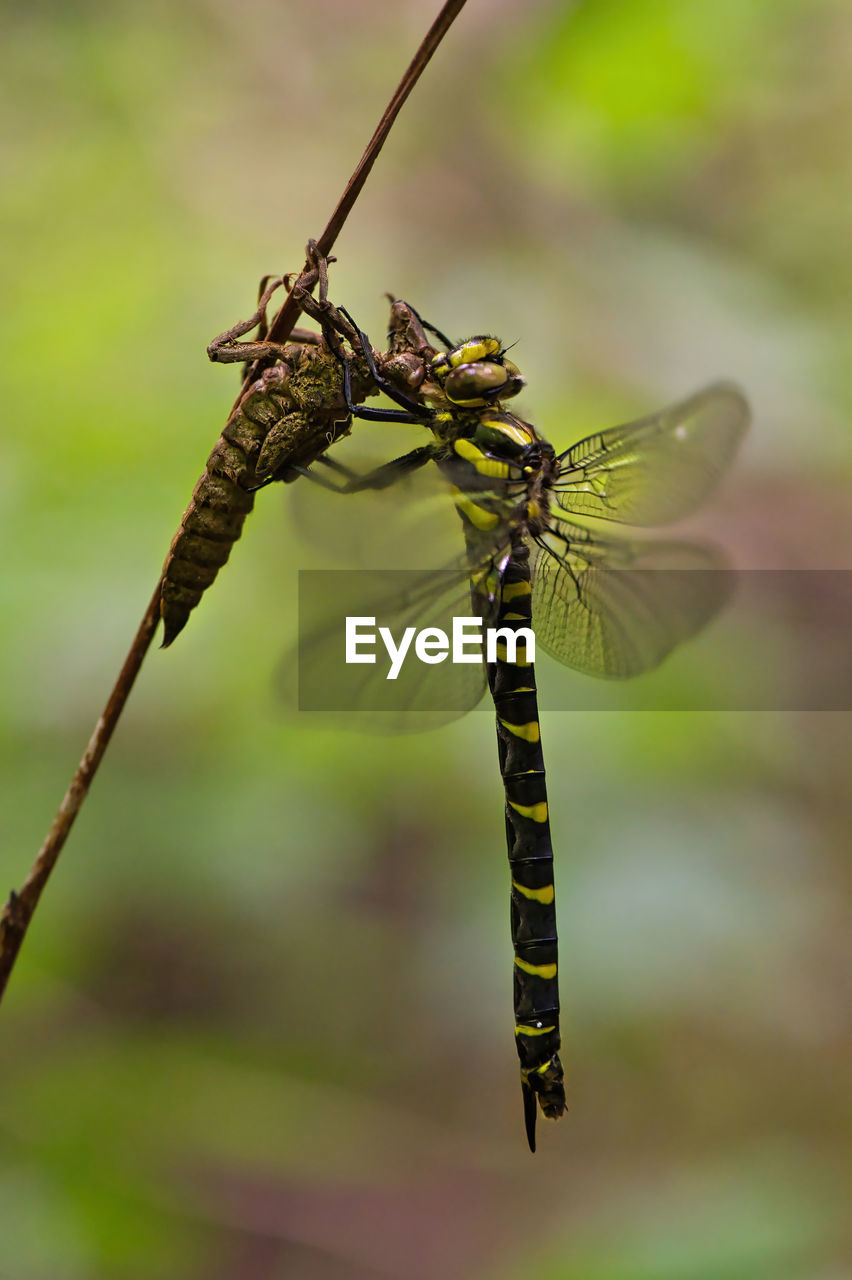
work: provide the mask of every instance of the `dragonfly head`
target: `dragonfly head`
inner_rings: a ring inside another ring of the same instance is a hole
[[[445,397],[451,404],[463,407],[479,407],[516,395],[524,385],[524,380],[517,367],[505,357],[505,352],[498,338],[478,334],[450,351],[436,355],[430,365],[431,376],[440,387]]]

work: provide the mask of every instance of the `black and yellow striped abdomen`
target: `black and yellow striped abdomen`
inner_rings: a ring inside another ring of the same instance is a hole
[[[519,643],[513,663],[498,650],[497,661],[488,665],[488,681],[496,708],[499,763],[506,796],[505,819],[511,879],[511,927],[514,950],[514,1001],[516,1042],[520,1061],[527,1133],[531,1149],[535,1150],[535,1122],[537,1101],[546,1117],[559,1118],[565,1107],[563,1074],[558,1052],[560,1046],[557,939],[553,861],[546,784],[533,664],[525,662],[525,649]],[[531,588],[528,546],[518,540],[502,573],[497,626],[514,630],[531,627]]]
[[[488,683],[495,704],[499,763],[505,791],[505,820],[511,879],[511,926],[514,955],[515,1039],[520,1060],[526,1130],[531,1149],[535,1150],[535,1127],[538,1105],[546,1116],[558,1119],[565,1107],[563,1073],[558,1054],[560,1044],[557,941],[553,863],[546,785],[534,671],[522,641],[513,646],[497,643],[496,660],[487,664]],[[473,610],[506,633],[532,629],[532,591],[528,537],[533,521],[546,516],[547,500],[544,452],[549,449],[530,425],[505,412],[488,407],[455,419],[468,432],[450,441],[455,464],[445,467],[454,480],[454,502],[464,524],[469,556],[473,566],[487,560],[495,529],[509,531],[509,551],[484,579],[474,581],[472,592]]]

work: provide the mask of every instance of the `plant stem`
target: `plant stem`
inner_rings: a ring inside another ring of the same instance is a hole
[[[20,890],[11,892],[0,917],[0,1001],[42,893],[88,792],[156,631],[160,616],[161,577],[156,587],[106,705],[98,721],[71,782],[30,871]],[[401,108],[453,21],[467,0],[447,0],[431,26],[387,106],[374,133],[317,243],[320,253],[327,257],[365,182]],[[289,336],[301,310],[292,290],[270,326],[269,339],[284,343]],[[307,275],[310,266],[307,262],[298,283]]]

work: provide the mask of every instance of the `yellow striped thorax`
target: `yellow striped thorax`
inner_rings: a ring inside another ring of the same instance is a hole
[[[500,511],[480,501],[476,501],[470,496],[454,486],[450,491],[456,508],[467,521],[477,529],[483,532],[488,532],[496,528],[502,519]]]
[[[479,475],[489,478],[506,480],[510,478],[512,471],[510,464],[492,456],[485,452],[471,440],[464,438],[454,440],[453,447],[455,453],[473,466]]]
[[[525,384],[516,365],[506,359],[500,339],[486,335],[476,335],[449,351],[435,356],[430,365],[430,374],[441,388],[448,402],[459,407],[476,408],[517,394]]]
[[[512,457],[521,458],[525,451],[538,441],[538,437],[533,428],[510,413],[493,411],[481,416],[478,421],[473,436],[474,442],[483,452]]]
[[[453,496],[456,507],[468,524],[482,533],[490,533],[502,523],[509,529],[524,523],[532,528],[546,520],[548,509],[549,460],[553,449],[538,436],[533,426],[498,407],[486,406],[478,410],[444,409],[436,412],[430,424],[435,436],[452,454],[441,465],[454,487]]]

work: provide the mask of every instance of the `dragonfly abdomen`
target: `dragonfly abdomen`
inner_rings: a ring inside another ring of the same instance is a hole
[[[514,662],[498,648],[497,660],[488,666],[489,683],[497,715],[498,756],[506,797],[505,819],[511,878],[511,926],[514,951],[514,999],[516,1043],[520,1061],[527,1134],[531,1149],[535,1150],[535,1125],[537,1104],[548,1118],[560,1117],[565,1107],[563,1074],[558,1052],[560,1046],[557,938],[553,865],[545,773],[538,713],[534,668],[520,643],[516,646]],[[531,627],[531,588],[528,546],[517,541],[502,575],[497,627],[514,630]]]

